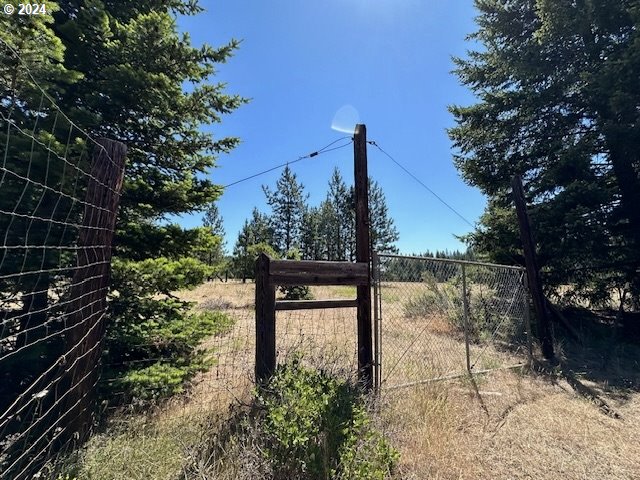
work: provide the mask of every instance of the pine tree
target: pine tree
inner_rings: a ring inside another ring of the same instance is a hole
[[[232,266],[234,273],[245,281],[246,278],[253,278],[253,264],[251,264],[251,247],[255,245],[268,245],[273,252],[274,233],[267,215],[260,213],[255,207],[252,212],[252,216],[250,220],[246,220],[238,235],[233,254]]]
[[[268,204],[271,208],[270,222],[274,233],[274,246],[278,252],[283,253],[300,246],[300,232],[303,214],[305,210],[307,197],[304,193],[304,186],[298,182],[296,174],[287,165],[277,182],[275,191],[271,191],[267,186],[263,186],[263,190],[266,196]]]
[[[202,222],[204,226],[210,228],[213,234],[218,236],[224,238],[225,234],[225,231],[223,223],[223,219],[220,214],[216,203],[212,202],[207,209],[203,217]]]
[[[640,266],[640,132],[640,92],[637,88],[640,66],[637,2],[614,0],[599,2],[561,2],[549,0],[521,0],[513,1],[477,0],[479,30],[470,37],[481,45],[466,58],[456,60],[458,76],[475,94],[479,102],[468,107],[456,106],[451,108],[458,125],[449,132],[458,151],[454,159],[465,180],[481,189],[490,199],[478,230],[469,237],[478,250],[504,258],[520,248],[510,198],[509,178],[516,173],[524,177],[542,268],[550,286],[571,285],[574,291],[599,301],[608,299],[611,289],[631,284],[636,298],[640,295],[640,281],[637,271]]]
[[[350,202],[349,191],[337,167],[333,171],[329,184],[329,188],[326,201],[331,205],[333,211],[332,215],[328,216],[327,220],[331,222],[329,226],[330,233],[329,234],[332,238],[331,249],[328,253],[328,259],[338,261],[347,260],[348,256],[348,244],[351,231],[350,225],[353,217]]]
[[[206,210],[202,220],[203,226],[212,238],[204,237],[205,241],[200,243],[197,248],[203,253],[195,256],[211,266],[215,265],[219,265],[223,262],[225,253],[224,241],[225,229],[224,231],[223,221],[216,203],[212,202]]]
[[[74,201],[76,188],[82,189],[83,182],[76,183],[76,178],[68,169],[66,176],[64,157],[77,159],[83,149],[89,148],[85,140],[58,112],[33,81],[32,75],[54,101],[60,98],[65,88],[79,78],[79,74],[64,66],[65,46],[55,34],[51,15],[0,15],[0,143],[2,151],[2,173],[0,177],[0,212],[0,228],[3,246],[0,250],[0,342],[5,352],[29,346],[10,360],[2,362],[0,378],[0,410],[13,400],[13,392],[37,378],[63,350],[62,337],[52,335],[64,327],[61,315],[52,313],[49,296],[52,279],[49,270],[58,267],[62,261],[61,250],[49,248],[19,248],[25,245],[71,247],[75,239],[73,230],[65,224],[79,222],[83,206]],[[62,272],[57,275],[58,282],[69,282],[70,272]],[[3,308],[17,300],[21,303],[21,309]],[[51,2],[46,5],[50,12],[57,11],[57,3]],[[79,168],[87,169],[86,162],[77,161]],[[32,134],[36,141],[28,137]]]
[[[303,259],[310,260],[319,260],[323,258],[322,254],[323,248],[320,235],[321,227],[321,221],[319,208],[314,207],[310,207],[305,210],[302,218],[300,246],[300,252]]]
[[[319,223],[319,242],[321,255],[321,259],[333,261],[336,260],[338,255],[335,243],[336,239],[336,225],[338,222],[338,213],[333,203],[329,199],[322,201],[318,209]]]
[[[374,250],[380,252],[393,253],[397,253],[399,249],[393,244],[399,240],[399,234],[392,219],[389,214],[386,202],[386,198],[382,189],[377,182],[369,178],[369,206],[370,228],[370,239]]]
[[[197,1],[164,0],[151,2],[80,2],[68,0],[47,3],[47,16],[0,16],[0,36],[22,54],[32,73],[65,114],[94,137],[102,136],[125,143],[129,151],[115,239],[116,271],[112,278],[112,289],[126,294],[110,296],[110,330],[106,354],[111,355],[132,338],[128,329],[140,327],[140,345],[128,345],[129,358],[143,361],[126,363],[130,368],[145,368],[146,358],[170,357],[177,352],[149,352],[150,338],[160,338],[189,315],[190,306],[173,298],[165,291],[153,291],[138,272],[154,262],[156,279],[151,285],[171,285],[176,289],[192,286],[203,278],[207,268],[180,259],[191,254],[203,241],[202,231],[162,223],[169,215],[200,211],[221,194],[221,189],[208,179],[217,155],[231,150],[239,140],[235,138],[215,138],[212,130],[201,127],[217,123],[245,101],[238,96],[226,94],[224,85],[212,83],[217,65],[227,60],[239,44],[234,41],[217,49],[208,45],[193,47],[188,35],[178,33],[176,14],[193,15],[201,11]],[[34,114],[42,93],[30,91],[20,92],[28,106],[21,114],[13,107],[11,98],[20,79],[12,75],[7,53],[1,46],[0,78],[11,88],[2,88],[0,109],[13,108],[11,119],[21,122],[19,115]],[[48,128],[53,122],[53,115],[42,112],[38,118],[43,130],[53,132],[52,149],[56,151],[65,146],[67,132],[58,132]],[[39,171],[45,172],[49,159],[45,156],[31,156],[31,165],[36,179]],[[189,373],[189,355],[177,353],[173,367]],[[59,356],[51,349],[34,353],[44,363]],[[56,183],[55,174],[65,171],[59,165],[49,164],[49,181]],[[13,157],[19,165],[24,163],[24,149],[18,149]],[[47,275],[42,275],[37,290],[47,292]],[[42,208],[65,207],[46,198]],[[3,201],[11,197],[7,194],[14,186],[2,184]],[[63,245],[68,240],[57,238],[53,229],[49,239]],[[71,147],[82,151],[82,144],[72,140]],[[67,151],[69,158],[79,158],[78,152]],[[110,358],[106,363],[117,364],[122,359]],[[43,269],[51,264],[44,258]],[[126,375],[122,369],[115,375]],[[23,284],[21,288],[34,289]]]
[[[399,234],[389,213],[385,195],[382,189],[370,176],[368,180],[369,193],[370,242],[374,251],[392,253],[398,251],[394,243],[399,240]],[[348,190],[344,207],[344,212],[340,214],[346,219],[347,224],[346,258],[351,261],[355,261],[355,190],[352,185]]]

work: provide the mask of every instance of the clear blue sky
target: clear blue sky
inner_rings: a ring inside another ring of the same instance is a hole
[[[376,142],[473,223],[482,212],[486,201],[478,191],[464,184],[452,163],[452,147],[445,130],[454,124],[447,105],[473,103],[473,98],[452,73],[452,55],[464,56],[470,45],[463,38],[475,30],[473,0],[326,0],[319,2],[292,0],[202,0],[205,14],[180,19],[180,29],[190,32],[194,44],[222,45],[232,38],[242,39],[241,47],[229,62],[221,66],[215,80],[228,83],[227,91],[251,98],[251,102],[227,117],[212,130],[219,136],[240,136],[242,144],[230,154],[221,156],[211,177],[217,184],[225,184],[314,151],[345,134],[330,129],[335,115],[345,105],[353,106],[367,127],[368,139]],[[467,233],[471,228],[372,146],[369,150],[369,174],[383,186],[391,214],[400,233],[399,250],[405,253],[462,247],[453,235]],[[218,202],[227,233],[227,248],[231,250],[241,226],[255,205],[263,212],[268,211],[260,185],[275,185],[279,170],[229,188]],[[353,148],[349,147],[292,165],[310,196],[310,203],[317,205],[326,196],[326,186],[333,167],[338,166],[349,184],[353,178]],[[184,226],[200,225],[201,214],[180,219]]]

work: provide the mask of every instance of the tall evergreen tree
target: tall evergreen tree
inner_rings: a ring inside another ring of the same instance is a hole
[[[66,120],[37,86],[41,85],[53,101],[57,101],[67,87],[79,78],[79,73],[64,66],[65,49],[61,40],[55,35],[53,18],[49,15],[1,15],[0,21],[0,154],[3,158],[0,179],[0,227],[3,236],[0,251],[0,348],[6,354],[21,348],[22,352],[3,362],[0,375],[0,411],[15,399],[16,389],[22,389],[41,374],[64,351],[62,336],[54,336],[55,332],[64,328],[61,311],[52,312],[49,295],[52,279],[49,270],[65,266],[60,247],[72,248],[76,231],[66,226],[80,221],[83,206],[74,200],[76,193],[84,184],[64,162],[65,156],[78,159],[82,150],[89,147],[85,137]],[[59,282],[69,282],[70,272],[58,271],[56,276]],[[53,13],[58,7],[54,1],[46,6]],[[86,163],[76,159],[79,168],[87,169]],[[27,245],[56,248],[20,248]],[[22,304],[18,310],[16,301]]]
[[[232,266],[236,275],[241,277],[244,281],[253,276],[254,267],[253,260],[254,254],[257,250],[253,246],[260,245],[259,250],[268,253],[275,253],[272,246],[274,241],[274,234],[268,217],[254,208],[252,212],[252,219],[246,220],[239,234],[234,248]]]
[[[350,224],[354,221],[350,204],[349,190],[343,179],[337,167],[333,171],[329,184],[329,188],[327,196],[327,201],[331,204],[334,214],[328,217],[327,221],[331,222],[328,226],[331,238],[331,247],[328,253],[328,259],[339,261],[348,259],[348,244],[351,231]]]
[[[204,227],[213,238],[206,238],[204,245],[198,246],[199,250],[204,252],[198,257],[211,266],[221,263],[224,259],[225,252],[224,241],[225,232],[222,218],[216,203],[211,202],[204,214],[202,221]]]
[[[373,249],[379,252],[396,253],[398,250],[394,244],[399,240],[399,234],[392,219],[389,214],[385,196],[383,191],[379,184],[370,177],[369,180],[369,206],[370,228],[370,238]]]
[[[449,133],[459,151],[454,161],[468,183],[478,187],[489,197],[488,208],[471,240],[477,248],[502,259],[519,248],[510,196],[509,178],[516,173],[524,178],[543,270],[550,286],[572,285],[575,292],[600,301],[608,301],[610,288],[631,286],[636,299],[640,294],[640,180],[640,91],[637,87],[640,69],[638,2],[623,0],[561,2],[549,0],[477,0],[479,30],[470,37],[481,45],[466,58],[456,60],[458,76],[475,94],[479,102],[468,107],[456,106],[451,108],[458,125]]]
[[[274,247],[281,253],[285,253],[295,247],[300,247],[300,232],[302,217],[306,207],[307,196],[304,192],[304,186],[298,182],[296,174],[287,165],[277,182],[275,191],[270,190],[266,185],[262,187],[272,211],[270,217],[271,224],[274,234]]]
[[[273,245],[274,241],[274,233],[269,218],[254,208],[250,220],[246,220],[238,236],[235,248],[246,249],[250,246],[255,244],[262,243]]]
[[[225,234],[223,219],[219,212],[218,205],[214,202],[212,202],[207,209],[203,217],[202,222],[204,226],[210,228],[213,234],[218,236],[224,238]]]
[[[173,331],[165,326],[188,316],[189,305],[161,295],[169,292],[152,291],[138,270],[149,265],[148,259],[158,260],[155,276],[163,276],[155,285],[171,285],[175,288],[193,287],[206,271],[192,262],[168,262],[189,255],[204,239],[199,229],[188,230],[158,222],[170,215],[201,210],[220,195],[222,189],[210,181],[207,174],[213,166],[217,155],[233,148],[239,141],[235,138],[216,138],[211,131],[200,127],[217,123],[244,102],[243,98],[225,93],[225,85],[212,83],[217,65],[226,61],[237,47],[235,40],[217,49],[209,45],[193,46],[188,35],[178,33],[176,15],[194,15],[202,11],[196,0],[163,0],[151,2],[129,2],[65,0],[47,3],[48,16],[0,16],[0,37],[18,50],[36,79],[70,119],[94,137],[102,136],[125,143],[128,147],[127,167],[116,233],[114,262],[118,265],[113,277],[113,290],[122,294],[112,296],[108,355],[118,350],[118,344],[137,326],[141,345],[129,345],[127,356],[140,360],[148,354],[148,337]],[[13,108],[11,119],[21,121],[10,99],[20,78],[10,73],[16,63],[6,62],[7,51],[0,47],[0,76],[14,86],[1,91],[0,109]],[[49,182],[56,183],[55,175],[65,170],[60,166],[51,164],[47,171],[48,156],[31,157],[32,172],[49,172]],[[34,112],[43,94],[31,91],[27,93],[24,113]],[[67,140],[66,133],[50,129],[54,138],[46,140],[55,152],[66,145],[56,139]],[[58,357],[53,351],[37,352],[40,361]],[[42,207],[64,209],[54,201],[42,202]],[[146,361],[126,364],[132,368],[146,368]],[[41,112],[37,117],[45,132],[47,119]],[[146,357],[168,357],[163,351]],[[76,152],[68,151],[69,158],[79,158]],[[182,358],[177,368],[189,367]],[[82,144],[76,141],[71,147],[81,150]],[[12,156],[21,165],[21,153]],[[117,364],[120,359],[109,358],[109,363]],[[46,284],[37,290],[47,292]],[[2,185],[3,200],[7,190]],[[155,324],[156,332],[148,331]],[[46,283],[47,275],[39,277]]]
[[[312,260],[319,260],[323,258],[322,254],[323,248],[320,235],[321,227],[321,221],[319,209],[315,207],[309,207],[304,211],[302,218],[300,246],[300,252],[303,259]]]
[[[336,248],[336,226],[338,222],[338,213],[336,209],[335,204],[328,199],[322,201],[318,209],[319,223],[319,242],[321,259],[333,261],[338,260],[338,251]]]

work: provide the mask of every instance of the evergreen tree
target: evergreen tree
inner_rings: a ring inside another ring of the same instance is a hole
[[[277,182],[275,191],[270,190],[267,186],[263,186],[263,190],[266,196],[268,204],[271,208],[270,222],[274,233],[274,246],[278,252],[284,253],[300,245],[300,232],[303,214],[305,210],[307,197],[304,193],[304,186],[298,182],[296,174],[287,165]]]
[[[338,212],[336,211],[335,204],[328,199],[321,202],[318,210],[319,222],[319,232],[320,258],[324,260],[328,260],[332,261],[337,259],[338,254],[335,243],[336,237],[336,226],[338,222]]]
[[[328,259],[339,261],[348,259],[348,244],[352,229],[350,225],[354,219],[350,205],[349,191],[337,167],[333,171],[329,184],[329,188],[327,196],[327,201],[331,206],[334,213],[326,218],[330,223],[328,227],[332,242],[330,251],[328,253]]]
[[[238,250],[234,256],[232,262],[233,271],[237,278],[242,278],[243,284],[247,278],[254,278],[255,274],[255,266],[257,257],[262,253],[263,253],[274,259],[279,257],[276,251],[267,243],[259,243],[250,245],[245,249]]]
[[[346,252],[347,260],[353,262],[356,258],[356,215],[355,206],[356,202],[355,195],[355,188],[352,184],[347,191],[347,200],[344,205],[345,210],[344,211],[345,219],[347,219],[347,235]]]
[[[268,245],[273,252],[274,233],[268,217],[254,208],[252,212],[252,219],[246,220],[238,235],[233,254],[232,267],[235,274],[245,280],[253,277],[253,270],[254,266],[249,264],[252,257],[250,253],[252,245]]]
[[[197,1],[165,0],[150,2],[111,2],[67,0],[47,3],[48,16],[0,16],[0,37],[18,50],[34,75],[64,112],[93,137],[102,136],[125,143],[129,152],[115,240],[115,251],[118,274],[113,276],[108,356],[119,349],[118,342],[126,340],[127,328],[155,326],[156,330],[138,338],[149,345],[148,337],[160,338],[189,315],[189,304],[134,282],[148,282],[138,273],[138,262],[156,261],[155,281],[149,285],[169,284],[176,288],[192,287],[203,278],[206,270],[178,259],[190,255],[203,241],[202,232],[160,223],[166,216],[201,210],[220,195],[222,189],[207,178],[217,155],[231,150],[239,141],[234,138],[215,138],[211,130],[201,127],[217,123],[245,101],[241,97],[226,94],[224,85],[211,82],[218,64],[226,61],[237,47],[235,40],[220,48],[192,46],[188,35],[178,33],[176,14],[193,15],[201,11]],[[9,54],[0,46],[0,72],[3,82],[1,109],[13,109],[9,117],[21,123],[20,115],[35,115],[41,92],[22,91],[24,110],[18,113],[14,99],[20,78],[15,61],[4,63]],[[144,356],[175,361],[171,366],[190,372],[186,355],[132,348],[140,357],[107,373],[120,377],[137,368],[146,368]],[[59,184],[54,176],[65,170],[45,155],[31,157],[31,168],[37,181],[40,170],[54,186]],[[55,116],[42,111],[38,116],[40,126],[54,135],[45,141],[55,151],[65,148],[69,131],[61,132],[51,128]],[[44,363],[59,355],[43,343],[36,356]],[[72,138],[71,149],[63,153],[71,158],[80,158],[83,144]],[[12,157],[21,169],[25,149],[18,149]],[[63,246],[66,240],[52,230],[49,241]],[[46,198],[41,207],[64,210],[63,206]],[[47,292],[48,278],[42,274],[37,291]],[[14,186],[2,184],[3,201],[11,198],[7,194]],[[39,304],[29,301],[29,310],[40,310]],[[50,266],[49,260],[41,260],[43,269]],[[106,362],[115,365],[120,359],[110,358]],[[43,218],[55,218],[43,210]],[[72,211],[69,220],[82,213]],[[30,290],[34,288],[23,284],[20,288]]]
[[[52,248],[19,248],[28,245],[66,247],[71,248],[75,239],[75,230],[66,226],[80,221],[83,205],[73,200],[84,183],[69,169],[65,170],[64,157],[78,159],[82,150],[89,147],[85,138],[62,117],[32,79],[31,74],[54,101],[59,98],[66,87],[78,79],[79,74],[63,65],[65,47],[53,30],[53,19],[50,15],[16,16],[2,15],[0,19],[0,143],[2,150],[2,173],[0,177],[0,212],[0,229],[3,238],[0,259],[0,343],[4,354],[22,348],[22,352],[3,362],[0,377],[0,411],[15,400],[15,393],[41,375],[62,352],[64,347],[62,335],[54,336],[55,332],[65,327],[61,312],[50,305],[49,293],[52,281],[51,269],[68,266],[68,253]],[[55,276],[60,283],[69,282],[71,273],[62,271]],[[54,1],[46,6],[53,13],[58,7]],[[86,161],[77,160],[78,168],[87,169]],[[16,301],[22,304],[16,309]]]
[[[274,241],[274,231],[268,216],[260,212],[255,207],[252,211],[252,215],[250,220],[246,221],[239,237],[242,236],[246,239],[245,242],[247,246],[260,243],[265,243],[271,245],[273,249]]]
[[[323,258],[322,254],[323,248],[320,235],[321,227],[321,221],[319,209],[315,207],[310,207],[305,210],[302,219],[300,244],[301,243],[300,251],[302,258],[309,260],[319,260]]]
[[[203,225],[208,231],[213,238],[202,244],[197,247],[201,251],[205,249],[203,253],[196,257],[200,259],[211,266],[215,265],[219,265],[223,262],[225,254],[224,240],[225,232],[223,224],[223,220],[220,214],[216,203],[212,202],[206,210],[202,220]]]
[[[459,151],[454,161],[468,183],[478,187],[490,198],[480,228],[468,238],[478,250],[504,257],[520,249],[510,199],[509,178],[516,173],[524,178],[543,270],[550,286],[572,285],[577,293],[588,296],[593,300],[607,302],[612,288],[631,284],[636,299],[640,294],[640,207],[640,91],[637,87],[640,70],[638,2],[624,0],[560,2],[549,0],[477,0],[479,30],[470,37],[481,45],[466,58],[456,60],[458,77],[475,93],[480,102],[467,107],[455,106],[451,108],[458,125],[449,133]]]
[[[382,189],[376,181],[369,177],[368,181],[369,197],[370,240],[373,250],[380,252],[394,253],[398,251],[394,244],[399,238],[399,234],[392,219],[389,214],[386,202],[386,198]],[[347,226],[346,258],[351,261],[355,261],[355,239],[356,235],[355,226],[355,188],[351,186],[347,194],[346,201],[344,205],[344,218],[348,220]]]
[[[380,252],[393,253],[397,253],[399,249],[393,244],[399,240],[399,234],[394,224],[393,220],[389,215],[386,198],[382,189],[377,182],[369,178],[369,206],[370,228],[370,239],[374,250]]]
[[[225,231],[223,223],[223,219],[220,214],[216,203],[212,202],[207,209],[203,217],[202,222],[204,226],[210,228],[213,234],[218,236],[224,239]]]
[[[259,241],[270,243],[286,256],[284,248],[288,242],[298,248],[302,257],[306,259],[338,261],[355,261],[355,192],[353,186],[347,187],[340,174],[339,170],[335,169],[329,182],[327,196],[318,207],[307,207],[302,185],[298,184],[295,174],[285,169],[279,180],[275,193],[263,186],[273,213],[268,219],[274,237],[262,236]],[[398,252],[394,244],[399,238],[399,234],[389,213],[384,193],[378,183],[369,178],[369,202],[371,237],[371,242],[374,249],[381,252]],[[238,245],[250,245],[252,240],[246,240],[252,230],[248,221],[240,234]]]

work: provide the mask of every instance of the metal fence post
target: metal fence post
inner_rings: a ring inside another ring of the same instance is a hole
[[[380,384],[380,370],[381,366],[380,357],[380,327],[379,322],[380,318],[379,299],[379,259],[376,251],[372,251],[372,271],[373,277],[374,311],[374,391],[379,394]]]
[[[470,351],[469,330],[469,308],[467,298],[466,268],[465,263],[461,264],[462,274],[462,286],[463,308],[464,330],[465,341],[466,363],[467,370],[470,375],[471,373]]]

